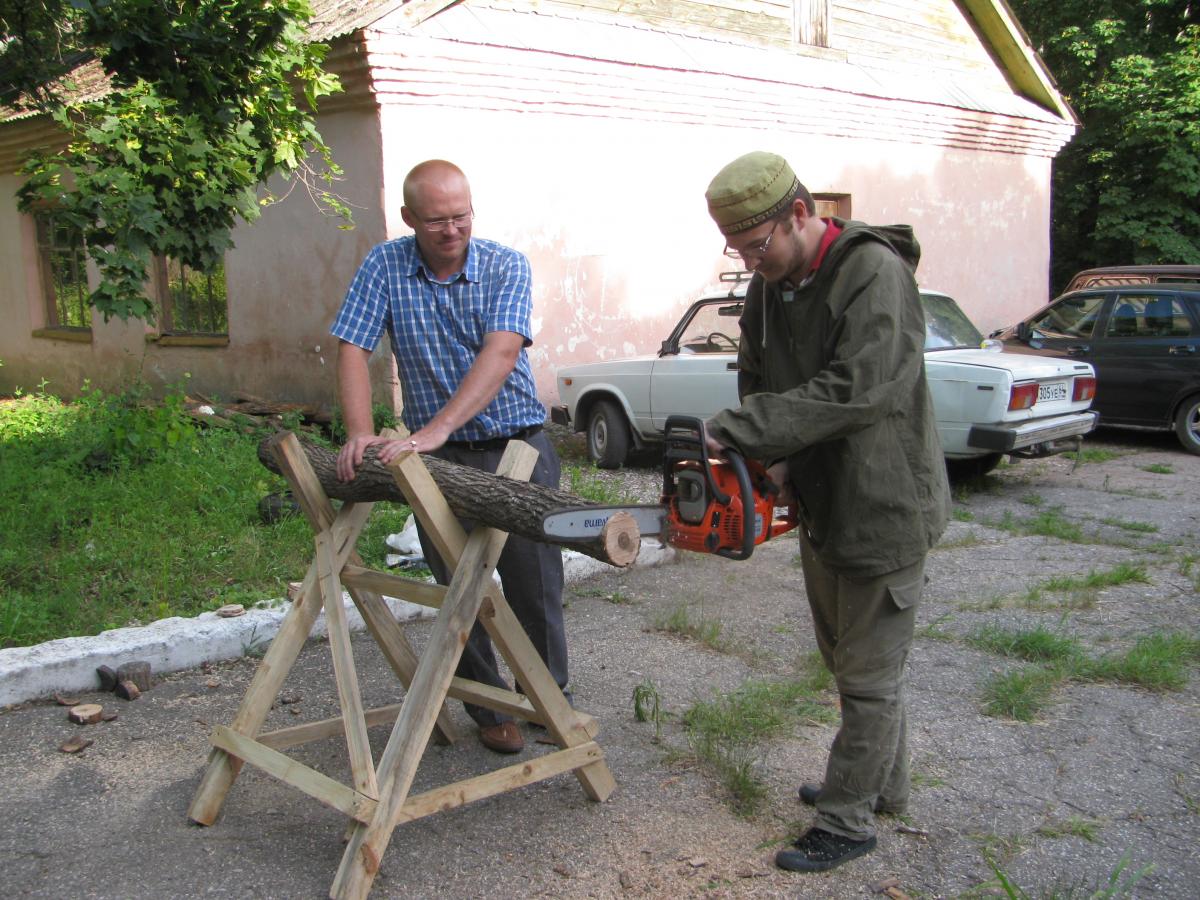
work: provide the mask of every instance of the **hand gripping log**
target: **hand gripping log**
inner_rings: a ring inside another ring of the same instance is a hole
[[[556,544],[620,568],[630,566],[636,559],[640,546],[640,533],[632,517],[623,513],[613,515],[597,539],[586,541],[551,540],[542,533],[542,522],[545,515],[564,509],[593,505],[567,492],[491,474],[423,454],[421,459],[455,515],[533,540]],[[352,482],[340,482],[336,474],[336,452],[301,439],[300,445],[327,496],[332,499],[350,502],[388,501],[409,504],[389,470],[378,462],[375,446],[366,449],[363,463]],[[271,447],[290,432],[281,432],[259,443],[258,457],[265,467],[278,474],[280,470]]]

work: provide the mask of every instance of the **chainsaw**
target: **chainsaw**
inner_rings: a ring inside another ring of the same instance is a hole
[[[611,517],[620,511],[633,517],[642,535],[654,536],[680,549],[715,554],[736,560],[748,559],[757,545],[798,525],[793,512],[777,518],[775,504],[778,490],[759,463],[747,460],[735,449],[726,447],[724,460],[709,459],[703,420],[694,417],[672,416],[667,419],[664,432],[663,489],[659,505],[591,506],[555,510],[544,517],[541,529],[550,540],[585,540],[597,537]]]

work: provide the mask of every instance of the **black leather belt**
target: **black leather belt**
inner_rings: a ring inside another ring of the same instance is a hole
[[[509,441],[516,440],[525,440],[543,431],[543,425],[531,425],[508,436],[468,441],[446,441],[445,446],[453,448],[475,451],[482,451],[503,450]]]

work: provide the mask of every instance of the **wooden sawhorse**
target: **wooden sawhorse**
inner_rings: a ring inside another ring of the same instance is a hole
[[[417,453],[404,453],[388,467],[453,575],[447,587],[364,568],[354,548],[373,503],[344,503],[336,513],[294,435],[285,432],[273,440],[273,452],[315,534],[315,556],[290,609],[256,671],[231,725],[214,728],[208,764],[187,815],[198,824],[213,825],[244,762],[251,764],[351,817],[348,843],[330,892],[333,899],[366,897],[394,829],[399,824],[570,771],[576,775],[589,799],[604,801],[616,785],[595,738],[596,720],[571,708],[491,576],[508,533],[479,525],[467,536]],[[543,724],[560,749],[540,757],[409,797],[418,765],[435,727],[441,740],[454,741],[459,734],[444,705],[448,696]],[[265,733],[260,730],[323,605],[342,715],[335,718]],[[364,711],[342,599],[343,584],[406,692],[403,703]],[[522,695],[454,676],[466,639],[477,617],[526,693]],[[337,734],[345,733],[353,784],[348,786],[288,757],[282,749]],[[381,596],[385,593],[439,609],[426,649],[419,658]],[[511,442],[502,458],[497,474],[527,480],[538,455],[525,443]],[[377,768],[373,763],[366,729],[395,720]]]

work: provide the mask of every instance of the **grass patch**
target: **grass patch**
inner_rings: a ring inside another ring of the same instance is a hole
[[[687,604],[680,604],[664,616],[656,617],[653,629],[697,641],[713,650],[724,651],[728,649],[727,643],[721,637],[723,626],[719,620],[705,617],[702,612],[699,618],[694,619]]]
[[[956,635],[942,628],[943,623],[947,622],[952,618],[950,614],[946,614],[941,616],[937,619],[915,630],[914,637],[940,641],[945,642],[952,642],[957,640]]]
[[[1085,448],[1078,451],[1064,454],[1066,458],[1073,459],[1077,465],[1108,462],[1120,458],[1126,454],[1110,450],[1097,448]]]
[[[1138,638],[1130,649],[1097,657],[1087,654],[1076,639],[1057,635],[1041,627],[1017,631],[987,626],[964,638],[964,642],[978,649],[1036,664],[1016,671],[997,674],[986,680],[983,687],[984,714],[1031,722],[1050,704],[1054,690],[1061,684],[1070,680],[1126,684],[1156,691],[1178,691],[1187,685],[1190,667],[1200,664],[1200,638],[1180,632],[1144,635]]]
[[[1036,662],[1068,663],[1083,656],[1083,650],[1076,639],[1057,635],[1040,626],[1026,631],[1012,631],[993,626],[986,626],[967,636],[964,641],[967,645],[1002,656]]]
[[[799,678],[783,681],[750,680],[728,694],[694,704],[683,714],[682,721],[693,754],[716,774],[730,795],[732,809],[740,815],[750,816],[760,808],[766,795],[766,787],[759,773],[763,743],[802,723],[831,724],[837,720],[837,711],[817,698],[828,689],[832,676],[810,656],[804,663],[806,669]]]
[[[1187,684],[1189,667],[1200,664],[1200,638],[1179,632],[1140,636],[1130,649],[1122,653],[1110,654],[1092,661],[1076,674],[1091,680],[1116,682],[1134,685],[1155,691],[1177,691]]]
[[[1028,608],[1048,608],[1052,606],[1063,606],[1073,609],[1092,608],[1100,591],[1105,588],[1131,583],[1148,583],[1149,579],[1144,566],[1131,563],[1121,563],[1111,569],[1100,571],[1091,570],[1086,576],[1057,576],[1046,580],[1033,587],[1022,599],[1021,604]],[[1066,601],[1059,603],[1051,603],[1044,600],[1042,595],[1044,591],[1066,594]]]
[[[969,522],[973,521],[975,517],[973,511],[961,506],[954,506],[951,512],[951,516],[954,521],[965,522]]]
[[[1043,511],[1032,517],[1019,518],[1007,511],[1000,520],[994,520],[987,523],[992,527],[1015,534],[1046,536],[1070,542],[1082,542],[1083,536],[1081,528],[1063,515],[1060,508],[1050,508]]]
[[[1141,470],[1153,474],[1174,474],[1174,470],[1172,466],[1168,464],[1154,463],[1140,467]]]
[[[1016,671],[999,674],[988,679],[983,688],[983,710],[986,715],[1026,722],[1032,721],[1049,706],[1053,693],[1060,679],[1057,673],[1040,666],[1031,666]]]
[[[1097,841],[1100,829],[1105,825],[1102,821],[1079,816],[1071,816],[1064,820],[1048,822],[1036,829],[1036,833],[1044,837],[1057,838],[1071,836],[1078,837],[1093,843]]]
[[[269,526],[259,524],[257,502],[267,493],[284,489],[286,484],[259,464],[255,450],[262,435],[228,430],[198,430],[182,412],[182,394],[151,406],[140,390],[117,395],[86,392],[81,400],[69,405],[47,395],[26,396],[0,404],[0,531],[0,646],[23,646],[66,636],[94,634],[109,628],[140,624],[168,616],[190,616],[234,601],[245,605],[285,596],[287,582],[301,578],[312,555],[312,532],[301,517],[291,517]],[[392,521],[380,528],[398,530]]]
[[[945,540],[941,541],[936,545],[935,549],[940,550],[948,550],[961,549],[978,545],[983,541],[977,534],[970,533],[952,540]]]
[[[1110,517],[1101,519],[1101,523],[1127,531],[1139,533],[1154,533],[1158,531],[1158,526],[1151,523],[1125,520]]]
[[[1035,492],[1031,492],[1020,497],[1020,502],[1026,505],[1037,507],[1043,506],[1045,502],[1043,497]]]
[[[636,502],[634,498],[622,490],[620,486],[603,478],[594,467],[572,464],[562,466],[562,472],[567,482],[566,491],[587,500],[604,505],[623,505]]]
[[[983,847],[982,854],[995,878],[977,886],[962,896],[967,898],[1004,897],[1014,900],[1069,900],[1073,898],[1086,898],[1090,900],[1114,900],[1132,895],[1136,883],[1155,869],[1152,862],[1133,872],[1128,871],[1131,858],[1128,850],[1104,879],[1090,884],[1083,882],[1052,885],[1035,894],[1031,894],[1017,884],[995,859],[991,847]],[[1016,855],[1015,850],[1008,854],[1009,858]]]

